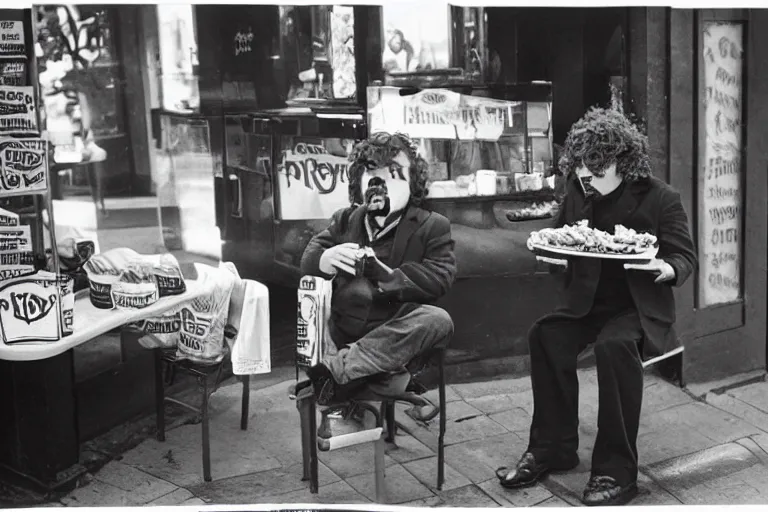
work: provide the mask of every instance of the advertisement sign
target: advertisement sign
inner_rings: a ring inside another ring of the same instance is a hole
[[[370,131],[402,132],[413,138],[475,140],[497,141],[505,131],[513,127],[513,110],[519,103],[465,95],[442,89],[428,89],[412,95],[401,96],[399,87],[376,87],[369,89],[369,102],[368,111]]]
[[[0,323],[4,343],[9,344],[33,341],[49,342],[58,341],[61,336],[61,307],[59,290],[56,281],[47,282],[43,280],[28,279],[11,282],[0,289]]]
[[[4,195],[15,195],[23,193],[44,191],[48,189],[47,170],[47,141],[40,139],[18,139],[2,138],[0,142],[0,198]]]
[[[348,183],[348,168],[349,162],[347,157],[330,154],[324,146],[320,145],[299,143],[290,149],[282,151],[282,157],[278,169],[278,183],[280,198],[281,215],[283,220],[328,219],[336,210],[349,206]]]
[[[6,60],[4,61],[0,61],[0,86],[23,86],[26,82],[26,62],[21,60]]]
[[[18,86],[0,86],[0,134],[38,134],[37,117],[37,108],[35,104],[34,93],[34,88],[30,86],[16,87]]]
[[[17,57],[26,55],[25,48],[23,21],[0,21],[0,57]]]

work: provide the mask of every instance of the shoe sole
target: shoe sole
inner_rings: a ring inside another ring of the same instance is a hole
[[[635,485],[627,489],[615,497],[601,502],[590,503],[582,501],[584,505],[589,507],[604,506],[621,506],[626,504],[633,500],[637,496],[639,491],[637,485]]]

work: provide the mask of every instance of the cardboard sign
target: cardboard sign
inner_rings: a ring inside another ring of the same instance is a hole
[[[26,62],[21,60],[12,60],[10,61],[0,61],[0,86],[23,86],[26,82]]]
[[[51,342],[58,341],[61,337],[61,310],[60,295],[56,280],[49,282],[32,278],[25,279],[10,282],[0,289],[0,326],[2,330],[3,343],[10,344],[33,341],[42,342]]]
[[[47,141],[40,139],[25,140],[5,138],[0,140],[0,197],[10,194],[14,195],[22,193],[44,191],[48,189],[47,168]]]
[[[284,220],[327,219],[338,209],[349,206],[348,187],[348,158],[330,154],[323,146],[303,143],[292,149],[284,151],[278,169],[278,187],[279,185],[281,215]]]
[[[11,57],[26,56],[23,21],[0,21],[0,57]]]
[[[315,366],[321,362],[325,351],[326,323],[330,310],[332,287],[331,282],[315,276],[305,276],[300,279],[298,294],[297,336],[296,355],[296,365],[306,368]]]
[[[25,226],[4,227],[0,227],[0,253],[32,252],[32,244],[30,226],[24,225]]]
[[[39,133],[37,122],[37,109],[34,96],[34,88],[31,86],[0,86],[0,134],[5,134],[34,135]]]

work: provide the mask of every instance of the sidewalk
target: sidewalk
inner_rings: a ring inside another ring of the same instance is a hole
[[[165,444],[150,438],[103,467],[90,481],[52,505],[83,506],[188,505],[270,503],[369,503],[374,493],[372,446],[352,447],[320,454],[320,494],[310,494],[307,482],[301,482],[301,455],[298,414],[295,403],[287,399],[288,380],[251,392],[251,416],[248,431],[239,430],[240,386],[233,383],[220,389],[211,399],[211,447],[213,483],[202,482],[200,424],[176,424],[168,430]],[[590,451],[596,434],[597,390],[595,369],[580,370],[581,464],[575,471],[549,476],[543,483],[527,490],[509,491],[499,486],[493,470],[516,461],[526,446],[532,404],[529,378],[450,385],[447,393],[446,480],[443,491],[435,490],[437,418],[428,425],[417,424],[400,410],[396,418],[402,426],[395,446],[388,447],[386,477],[389,504],[424,506],[576,506],[589,474]],[[768,384],[764,380],[699,399],[651,374],[647,374],[641,427],[638,445],[641,461],[640,494],[633,505],[718,504],[768,504],[768,430]]]

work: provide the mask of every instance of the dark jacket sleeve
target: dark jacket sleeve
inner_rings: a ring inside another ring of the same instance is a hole
[[[330,279],[335,275],[322,272],[319,268],[319,262],[323,252],[329,248],[339,244],[339,239],[340,227],[349,214],[349,209],[342,209],[333,214],[329,225],[326,229],[316,234],[310,241],[304,251],[300,266],[302,275],[307,275],[321,277],[326,279]]]
[[[455,243],[452,238],[450,222],[443,216],[432,214],[425,238],[425,255],[421,262],[405,262],[399,268],[395,269],[388,280],[379,283],[381,290],[388,295],[393,295],[402,302],[432,303],[447,293],[453,284],[457,271],[456,258],[454,252]]]
[[[697,264],[697,257],[696,252],[689,228],[688,218],[683,206],[679,193],[669,189],[662,198],[661,209],[661,214],[659,226],[659,253],[658,257],[671,265],[675,271],[676,279],[671,284],[678,287],[683,285],[693,272]]]

